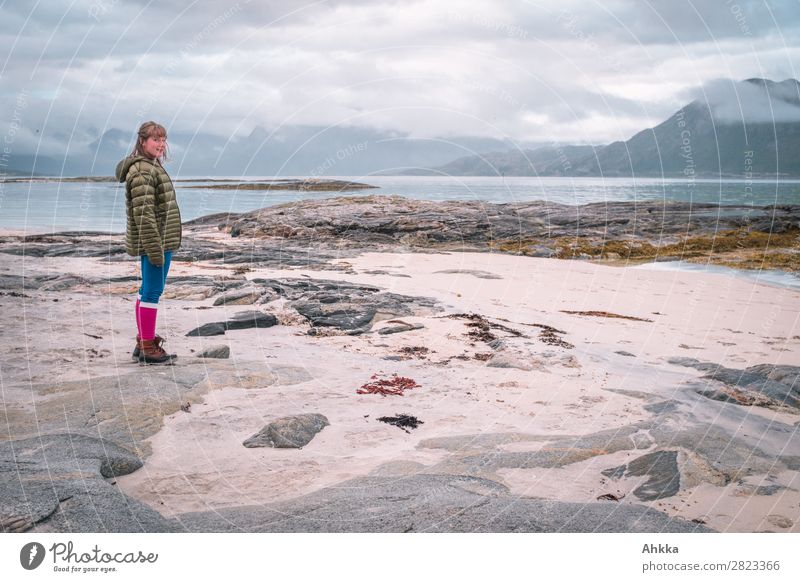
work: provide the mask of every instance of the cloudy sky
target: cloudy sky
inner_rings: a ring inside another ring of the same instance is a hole
[[[156,119],[173,131],[206,133],[234,138],[248,134],[257,126],[268,128],[297,125],[357,127],[396,131],[415,137],[483,136],[525,142],[608,143],[660,122],[716,79],[762,77],[778,80],[800,77],[794,66],[800,62],[800,3],[796,1],[696,0],[621,1],[525,0],[382,0],[258,1],[96,0],[46,1],[0,0],[0,106],[0,130],[19,150],[51,155],[66,143],[89,143],[111,127],[133,131],[143,120]]]

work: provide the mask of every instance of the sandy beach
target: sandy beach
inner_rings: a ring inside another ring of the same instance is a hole
[[[725,383],[707,377],[700,365],[743,371],[754,366],[800,366],[800,292],[718,274],[671,272],[486,252],[361,252],[333,259],[330,270],[299,267],[275,269],[252,267],[244,273],[212,261],[173,262],[169,278],[212,276],[260,280],[323,280],[378,287],[380,292],[434,300],[436,306],[404,316],[377,311],[368,332],[352,336],[338,331],[309,336],[310,325],[281,296],[259,305],[213,305],[216,297],[191,294],[178,282],[169,284],[160,306],[158,329],[169,351],[180,355],[174,366],[141,366],[132,360],[136,282],[110,281],[139,274],[134,260],[109,261],[88,257],[21,257],[0,253],[0,273],[31,278],[53,274],[102,278],[107,284],[72,282],[68,291],[47,285],[0,297],[7,322],[3,342],[10,357],[2,365],[2,387],[7,419],[4,441],[36,435],[36,424],[21,429],[43,403],[58,401],[59,391],[45,388],[56,383],[84,383],[91,395],[93,383],[140,372],[179,382],[185,373],[199,374],[203,388],[184,410],[160,407],[137,450],[145,463],[137,471],[107,479],[122,493],[179,522],[183,514],[286,502],[357,478],[371,476],[468,475],[498,483],[513,497],[588,504],[640,505],[721,532],[800,532],[800,480],[798,476],[798,408],[766,399],[746,405],[718,396]],[[303,448],[245,448],[242,442],[276,419],[306,413],[323,414],[330,423]],[[222,336],[186,337],[191,329],[250,308],[276,315],[279,326],[229,331]],[[357,394],[362,384],[397,374],[419,385],[401,395]],[[376,419],[401,414],[414,415],[422,424],[408,431]],[[223,344],[231,349],[227,361],[197,358],[204,349]],[[484,334],[471,335],[469,313],[481,316]],[[410,330],[383,335],[380,329],[405,324]],[[644,472],[633,469],[640,458],[654,460]],[[225,238],[208,232],[206,240]]]

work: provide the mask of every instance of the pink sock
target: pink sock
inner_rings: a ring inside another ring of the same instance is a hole
[[[146,340],[152,340],[155,336],[157,313],[157,304],[141,302],[139,308],[140,323],[141,327],[140,334],[141,339]]]
[[[141,336],[141,326],[140,311],[139,313],[140,307],[140,300],[138,297],[135,304],[135,315],[137,327],[137,333],[140,338]]]

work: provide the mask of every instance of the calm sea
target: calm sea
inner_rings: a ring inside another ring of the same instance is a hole
[[[359,176],[355,177],[333,177],[372,184],[380,189],[353,192],[345,195],[382,194],[429,200],[477,200],[495,203],[541,200],[575,205],[593,202],[618,201],[673,200],[723,204],[800,204],[800,180],[694,180],[632,179],[628,178],[430,177]],[[113,183],[0,183],[0,227],[38,233],[71,230],[87,230],[121,232],[125,230],[124,187]],[[329,197],[332,193],[316,193],[214,190],[203,187],[208,177],[180,176],[181,179],[199,179],[189,187],[177,182],[182,219],[187,220],[218,212],[243,212],[291,201]],[[260,179],[248,176],[247,181]]]

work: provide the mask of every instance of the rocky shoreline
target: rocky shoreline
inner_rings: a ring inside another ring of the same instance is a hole
[[[178,179],[173,181],[181,187],[227,190],[267,190],[290,191],[325,192],[341,192],[379,188],[372,185],[344,180],[313,178],[304,179],[278,179],[267,181],[255,181],[220,179]],[[0,177],[0,183],[117,183],[117,178],[104,176],[87,176],[71,177],[49,176],[29,176],[25,177]],[[195,184],[192,186],[181,186],[185,183]]]
[[[284,179],[268,181],[238,181],[216,180],[202,181],[200,186],[204,189],[231,190],[281,190],[311,192],[341,192],[370,189],[376,189],[378,186],[344,180],[322,179],[307,178],[309,179]],[[189,182],[189,180],[179,180],[175,182]],[[181,187],[199,187],[195,186],[178,186]]]
[[[676,244],[729,229],[788,236],[785,246],[765,250],[796,257],[797,207],[736,209],[725,207],[612,203],[601,205],[439,203],[372,196],[297,202],[243,214],[219,214],[184,223],[184,244],[174,258],[159,325],[179,358],[173,366],[141,366],[130,360],[132,301],[138,285],[137,262],[124,253],[121,236],[90,232],[0,237],[0,308],[24,325],[7,326],[4,341],[9,357],[3,367],[5,429],[0,440],[0,531],[30,532],[155,531],[671,531],[797,531],[800,488],[797,427],[800,414],[800,336],[794,326],[798,293],[698,273],[664,274],[607,267],[599,263],[536,258],[564,256],[559,242],[569,237],[583,248],[612,239],[634,244]],[[402,413],[418,420],[402,431],[377,419]],[[758,252],[746,242],[711,256]]]
[[[399,245],[417,249],[488,250],[543,257],[615,260],[619,261],[680,260],[708,262],[740,268],[775,268],[797,271],[800,266],[800,206],[726,206],[657,201],[596,203],[574,206],[540,201],[527,203],[489,204],[473,201],[438,202],[414,200],[400,197],[368,196],[297,202],[230,217],[220,228],[232,236],[258,239],[276,237],[299,242],[330,241],[342,245]]]
[[[239,245],[229,244],[223,251],[216,242],[189,237],[174,260],[183,261],[216,260],[225,263],[245,263],[257,266],[324,264],[334,253],[342,256],[365,249],[396,250],[407,252],[452,251],[489,251],[536,257],[602,261],[614,264],[633,264],[655,261],[682,261],[726,266],[742,269],[777,269],[792,273],[800,272],[800,206],[726,206],[672,202],[610,202],[573,206],[544,202],[493,204],[469,201],[437,202],[371,195],[296,201],[245,213],[218,213],[183,223],[189,230],[214,228],[234,239],[241,239]],[[125,260],[123,246],[99,232],[61,233],[0,237],[6,253],[40,256],[108,256],[110,260]],[[280,241],[280,258],[275,255],[267,241]],[[243,245],[248,249],[245,255],[238,251]],[[320,253],[309,253],[309,247]]]

